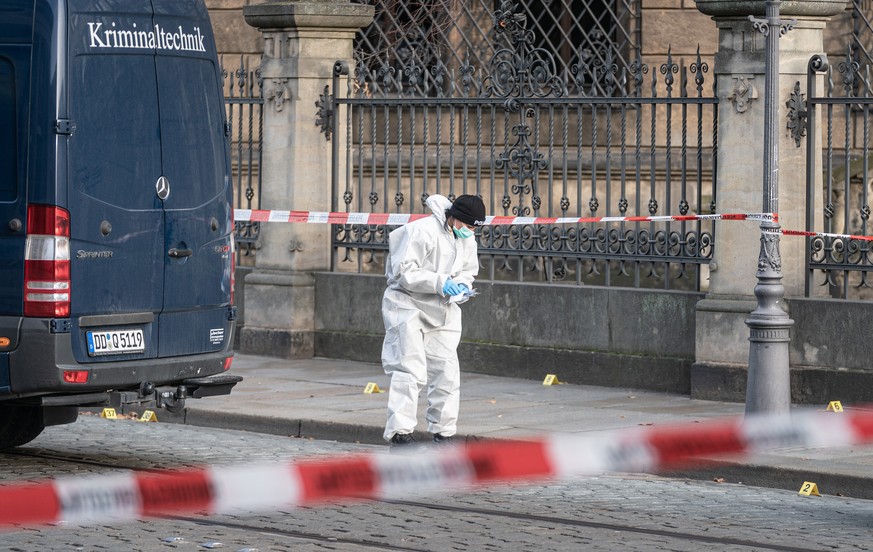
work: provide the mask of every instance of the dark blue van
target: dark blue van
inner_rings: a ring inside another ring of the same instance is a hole
[[[74,422],[78,407],[145,403],[179,409],[187,398],[229,393],[239,378],[225,373],[232,359],[234,249],[230,171],[220,73],[210,22],[202,0],[0,0],[0,449],[21,445],[35,438],[46,425]]]

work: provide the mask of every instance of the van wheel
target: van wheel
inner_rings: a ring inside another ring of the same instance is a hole
[[[42,408],[38,406],[21,406],[0,404],[0,451],[23,445],[35,439],[44,430],[45,426],[43,421]]]

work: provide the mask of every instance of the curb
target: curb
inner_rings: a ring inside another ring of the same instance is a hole
[[[805,481],[815,482],[821,495],[873,500],[873,480],[865,476],[826,472],[818,469],[804,470],[761,464],[744,464],[737,462],[709,461],[707,467],[664,472],[659,474],[664,477],[714,481],[756,487],[772,488],[798,492]]]

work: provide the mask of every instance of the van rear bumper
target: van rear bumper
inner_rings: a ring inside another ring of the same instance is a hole
[[[9,382],[10,394],[3,398],[22,397],[53,394],[79,394],[95,392],[138,390],[143,383],[149,382],[157,386],[176,385],[187,379],[208,376],[224,372],[226,360],[234,354],[231,349],[232,335],[227,340],[224,350],[209,353],[154,359],[122,360],[106,362],[80,363],[75,360],[71,348],[71,333],[51,333],[47,326],[44,331],[31,331],[26,339],[21,339],[17,348],[9,353]],[[63,377],[64,371],[88,372],[84,383],[66,383]]]

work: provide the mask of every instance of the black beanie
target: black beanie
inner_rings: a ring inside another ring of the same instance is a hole
[[[453,217],[463,223],[474,226],[479,226],[484,225],[486,216],[486,210],[483,202],[478,196],[468,195],[461,195],[455,199],[451,206],[447,211],[448,215]]]

